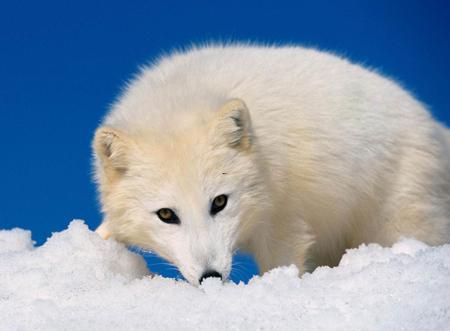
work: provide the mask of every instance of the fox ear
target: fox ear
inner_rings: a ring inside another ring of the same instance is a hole
[[[134,141],[121,131],[108,127],[100,127],[95,134],[93,145],[94,152],[100,164],[100,172],[101,170],[110,182],[114,181],[126,172],[129,165],[129,156],[132,146],[134,146]]]
[[[244,150],[248,150],[251,145],[251,121],[248,109],[245,103],[239,99],[231,99],[224,104],[220,109],[218,115],[218,124],[216,129],[224,135],[228,145],[234,148],[238,148]]]

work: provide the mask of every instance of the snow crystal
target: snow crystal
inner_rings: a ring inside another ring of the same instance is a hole
[[[31,239],[31,232],[18,228],[16,228],[8,231],[0,230],[0,254],[11,252],[18,252],[28,250],[32,250],[34,243]]]
[[[337,268],[321,267],[299,279],[295,266],[277,268],[260,277],[253,278],[248,285],[228,283],[222,284],[218,279],[207,279],[199,289],[181,281],[150,276],[144,260],[113,240],[103,241],[80,221],[73,221],[67,230],[54,234],[44,245],[35,248],[29,231],[17,229],[0,232],[0,329],[5,330],[134,330],[140,329],[157,330],[227,330],[231,329],[256,330],[450,330],[450,245],[431,247],[411,239],[402,240],[389,249],[373,244],[349,250]]]

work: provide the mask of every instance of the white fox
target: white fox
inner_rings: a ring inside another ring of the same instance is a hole
[[[414,237],[434,246],[450,242],[450,131],[432,119],[425,107],[394,82],[337,56],[302,47],[264,47],[245,45],[220,45],[194,49],[165,57],[143,70],[129,85],[106,117],[94,137],[95,171],[105,220],[96,231],[104,238],[113,237],[119,241],[153,251],[177,266],[190,284],[197,285],[207,277],[220,277],[225,280],[230,274],[233,253],[238,249],[252,253],[262,273],[277,266],[295,264],[303,274],[318,265],[337,265],[345,249],[372,242],[390,246],[401,237]]]

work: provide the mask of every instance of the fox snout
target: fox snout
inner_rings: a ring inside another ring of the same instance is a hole
[[[179,265],[179,269],[188,282],[195,286],[200,286],[207,278],[217,278],[223,282],[227,280],[231,271],[232,261],[232,256],[231,252],[226,252],[224,251],[219,254],[215,253],[212,253],[213,249],[210,249],[208,254],[203,255],[201,260],[197,254],[192,254],[191,257],[187,257],[183,259],[178,259],[178,261],[184,261]],[[192,257],[197,256],[197,259]]]
[[[220,278],[223,282],[222,274],[214,270],[206,270],[202,275],[199,280],[199,284],[202,284],[203,281],[208,278]]]

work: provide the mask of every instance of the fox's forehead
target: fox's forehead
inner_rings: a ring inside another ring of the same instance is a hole
[[[143,153],[135,165],[137,173],[145,182],[147,186],[146,191],[152,190],[154,194],[162,194],[200,196],[207,196],[214,195],[218,191],[227,190],[231,184],[229,180],[232,164],[226,161],[230,152],[226,147],[222,148],[212,146],[210,138],[204,130],[199,129],[176,134],[164,135],[150,139],[140,139],[139,144]]]
[[[149,163],[153,164],[162,170],[178,175],[182,173],[190,172],[193,177],[197,171],[204,172],[204,168],[207,168],[211,162],[215,162],[220,156],[221,151],[213,147],[210,141],[211,139],[207,132],[204,128],[192,129],[185,129],[184,132],[177,132],[162,134],[147,140],[144,140],[140,143],[145,147],[146,158]]]

